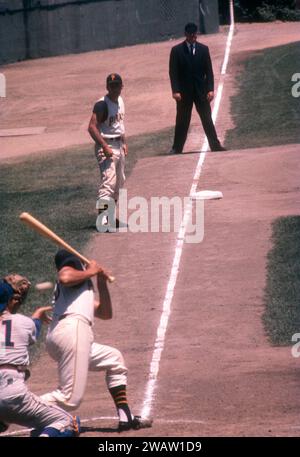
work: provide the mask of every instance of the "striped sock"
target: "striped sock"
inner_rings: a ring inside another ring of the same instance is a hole
[[[131,422],[133,418],[127,401],[126,386],[127,385],[119,385],[121,386],[114,387],[109,389],[115,404],[119,418],[121,422]]]

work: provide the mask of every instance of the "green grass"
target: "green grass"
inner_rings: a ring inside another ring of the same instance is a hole
[[[282,346],[291,344],[292,334],[300,332],[300,216],[289,216],[291,217],[279,218],[273,223],[272,240],[273,246],[268,255],[267,272],[267,280],[264,299],[265,303],[265,312],[263,316],[263,321],[266,332],[272,344]]]
[[[294,73],[299,73],[300,49],[300,42],[262,50],[251,54],[242,61],[242,70],[236,77],[237,93],[231,98],[231,113],[236,127],[226,133],[225,145],[230,149],[239,149],[279,145],[283,144],[300,143],[300,107],[299,98],[294,98],[291,93],[292,85],[291,78]]]
[[[16,272],[26,275],[33,284],[47,280],[55,280],[55,271],[53,259],[57,247],[49,241],[45,239],[19,221],[19,214],[24,211],[29,212],[77,249],[82,252],[86,244],[95,232],[95,223],[96,213],[95,206],[99,174],[98,167],[93,151],[93,144],[49,153],[41,156],[35,155],[20,161],[1,164],[0,197],[1,236],[0,243],[0,275],[2,276],[10,272]],[[135,136],[128,139],[129,151],[125,175],[129,176],[139,158],[164,154],[170,148],[173,129],[166,129],[151,134]],[[23,310],[28,315],[36,306],[46,304],[49,298],[49,292],[41,293],[32,288],[30,292]]]

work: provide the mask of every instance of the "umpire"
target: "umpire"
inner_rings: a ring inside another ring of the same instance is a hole
[[[214,97],[214,77],[210,55],[208,47],[201,43],[197,42],[197,25],[193,23],[188,23],[185,27],[185,41],[173,47],[170,54],[169,69],[169,73],[172,91],[177,106],[176,125],[173,145],[171,153],[181,153],[183,149],[187,136],[188,129],[190,124],[192,109],[194,103],[201,120],[203,128],[207,137],[211,151],[223,151],[227,150],[219,143],[215,127],[212,120],[210,104]]]

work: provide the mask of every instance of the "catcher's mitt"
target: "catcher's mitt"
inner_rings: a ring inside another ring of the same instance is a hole
[[[4,277],[3,279],[6,283],[10,284],[14,291],[13,299],[20,301],[24,301],[27,295],[29,289],[31,285],[30,281],[25,277],[15,273],[13,273]]]

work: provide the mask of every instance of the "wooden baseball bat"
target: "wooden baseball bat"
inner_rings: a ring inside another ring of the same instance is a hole
[[[49,239],[61,247],[65,249],[71,253],[75,255],[86,264],[89,265],[90,261],[67,243],[46,226],[39,221],[30,214],[26,212],[24,212],[19,215],[20,220],[28,225],[33,229],[43,236]],[[115,277],[110,275],[104,271],[104,274],[111,283],[115,281]]]

